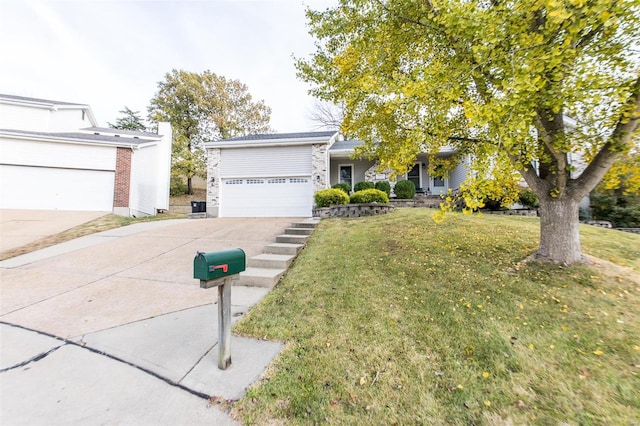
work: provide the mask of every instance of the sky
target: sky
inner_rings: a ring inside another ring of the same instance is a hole
[[[207,70],[245,84],[254,100],[262,100],[272,109],[271,126],[277,132],[313,131],[318,125],[308,118],[315,102],[308,93],[309,85],[297,79],[293,58],[307,58],[316,50],[306,25],[305,8],[324,9],[336,2],[328,0],[198,0],[0,0],[0,93],[90,105],[100,126],[106,127],[120,116],[119,112],[126,106],[146,118],[149,101],[157,91],[157,85],[172,68],[200,72]]]

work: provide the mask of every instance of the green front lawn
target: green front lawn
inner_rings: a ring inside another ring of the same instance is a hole
[[[388,215],[359,219],[333,219],[323,221],[283,281],[234,328],[235,333],[287,343],[267,373],[232,409],[244,422],[262,424],[298,423],[385,424],[638,424],[640,420],[640,236],[591,227],[583,227],[583,251],[626,267],[607,265],[564,267],[519,262],[537,249],[539,221],[535,218],[451,215],[440,225],[431,220],[432,209],[402,209]]]

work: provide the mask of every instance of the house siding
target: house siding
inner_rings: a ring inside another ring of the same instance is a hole
[[[310,145],[302,146],[271,147],[257,148],[225,148],[221,150],[220,159],[221,178],[248,178],[255,177],[260,178],[290,176],[312,176],[312,149]]]
[[[354,185],[359,182],[365,181],[365,174],[375,163],[375,161],[365,160],[354,160],[346,158],[341,159],[331,159],[330,164],[330,186],[335,185],[339,180],[339,165],[353,165],[353,183]]]
[[[469,169],[467,165],[467,157],[462,162],[458,164],[454,170],[450,173],[449,184],[449,188],[455,190],[459,189],[461,184],[467,179],[468,175]]]

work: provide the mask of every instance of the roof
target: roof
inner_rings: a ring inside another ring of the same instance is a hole
[[[337,141],[331,146],[329,150],[352,150],[357,147],[363,145],[363,141],[351,140],[344,140],[340,141],[341,140]]]
[[[139,146],[145,144],[158,142],[158,136],[154,139],[145,139],[137,138],[102,135],[97,135],[89,133],[73,132],[43,132],[27,131],[7,129],[0,129],[0,134],[9,135],[49,139],[61,141],[72,141],[99,144],[123,146],[127,147],[132,146]]]
[[[35,103],[46,104],[50,105],[69,106],[88,107],[88,104],[75,103],[65,102],[35,98],[19,96],[14,95],[0,94],[0,99],[13,100],[13,101]]]
[[[155,133],[143,131],[137,131],[122,129],[111,128],[97,127],[89,127],[80,129],[82,131],[92,132],[93,133],[118,134],[134,136],[145,136],[151,138],[158,138],[159,135]]]
[[[316,138],[325,137],[329,138],[336,134],[336,131],[317,131],[315,132],[306,132],[284,133],[277,133],[263,134],[249,135],[231,138],[222,140],[225,142],[228,141],[244,141],[267,140],[290,139],[295,139]]]

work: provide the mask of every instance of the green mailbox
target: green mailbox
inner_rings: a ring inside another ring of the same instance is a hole
[[[199,251],[194,259],[194,278],[203,281],[207,281],[225,277],[245,271],[246,258],[245,253],[241,248],[222,251],[204,253]]]

